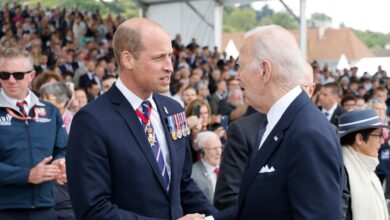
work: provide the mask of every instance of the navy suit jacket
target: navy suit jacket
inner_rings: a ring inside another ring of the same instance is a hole
[[[167,97],[157,94],[153,94],[153,98],[156,103],[163,124],[171,162],[171,183],[169,193],[164,189],[163,182],[158,165],[151,150],[141,124],[131,105],[114,85],[108,92],[79,111],[73,119],[66,158],[69,190],[74,211],[77,218],[85,220],[90,219],[108,220],[131,219],[177,219],[185,214],[196,212],[210,214],[217,212],[210,204],[191,178],[192,160],[189,144],[187,138],[173,140],[168,130],[166,119],[170,115],[178,113],[182,111],[180,104]]]
[[[216,185],[214,199],[214,206],[221,210],[231,207],[237,204],[239,191],[242,178],[245,168],[249,160],[251,153],[258,149],[258,144],[256,147],[256,131],[258,127],[266,118],[266,114],[257,112],[238,119],[232,122],[229,126],[227,133],[227,142],[222,155],[218,178]]]
[[[341,149],[336,131],[319,110],[310,100],[303,91],[289,106],[264,142],[260,150],[254,152],[244,174],[240,189],[238,205],[225,211],[215,215],[215,219],[238,219],[287,220],[292,219],[309,220],[332,220],[341,219],[342,177],[343,167]],[[272,166],[275,172],[259,172],[266,164],[270,170]]]

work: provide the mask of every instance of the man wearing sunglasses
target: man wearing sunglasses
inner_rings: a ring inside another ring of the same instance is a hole
[[[55,219],[53,194],[52,189],[52,180],[56,180],[60,185],[66,182],[64,154],[67,141],[67,135],[58,109],[48,103],[41,101],[29,88],[31,82],[35,75],[32,62],[31,55],[27,52],[17,48],[7,48],[0,52],[0,83],[1,87],[0,100],[0,219],[30,219]]]

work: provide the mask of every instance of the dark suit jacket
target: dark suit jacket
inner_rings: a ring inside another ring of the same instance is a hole
[[[338,120],[339,118],[342,114],[346,113],[346,110],[342,108],[338,105],[333,114],[331,118],[330,122],[336,126],[337,128],[338,126]]]
[[[341,115],[347,112],[346,111],[346,110],[342,108],[342,107],[338,105],[334,112],[333,113],[332,118],[331,116],[330,122],[337,127],[338,127],[338,120]],[[322,110],[322,107],[320,107],[320,110]]]
[[[336,131],[320,111],[314,105],[303,91],[290,105],[275,126],[259,150],[253,156],[250,163],[244,173],[240,189],[238,206],[228,209],[224,212],[215,215],[215,219],[245,219],[280,220],[299,219],[332,220],[341,219],[342,178],[343,168],[341,149]],[[269,169],[274,168],[274,172],[261,172],[267,164]]]
[[[171,162],[171,183],[169,193],[164,189],[162,177],[160,171],[140,122],[131,105],[114,85],[109,91],[88,105],[77,113],[73,120],[70,135],[67,154],[67,169],[69,190],[76,217],[83,220],[92,219],[106,220],[133,219],[176,219],[188,213],[196,212],[210,214],[216,211],[210,204],[191,178],[192,161],[187,137],[173,140],[168,130],[166,119],[170,115],[183,111],[178,103],[169,98],[154,93],[153,98],[158,108],[164,129]]]
[[[222,155],[219,173],[214,196],[214,203],[215,207],[221,210],[236,205],[237,203],[239,190],[242,176],[251,153],[257,147],[255,144],[257,127],[266,119],[266,115],[262,113],[257,112],[248,116],[238,119],[230,124],[227,133],[227,142]]]
[[[82,88],[87,88],[89,81],[93,80],[95,79],[90,79],[88,75],[88,73],[84,73],[84,74],[80,76],[79,81],[79,87]]]

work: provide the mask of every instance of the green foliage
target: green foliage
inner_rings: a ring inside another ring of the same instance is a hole
[[[295,29],[299,28],[299,23],[289,14],[285,12],[279,12],[271,16],[272,25],[273,24],[278,25],[283,27],[287,29]]]
[[[329,27],[332,22],[332,18],[328,16],[324,13],[313,13],[308,21],[308,27],[311,28],[316,28],[321,24],[329,24]]]
[[[259,21],[264,18],[267,17],[273,16],[274,15],[274,11],[271,9],[270,9],[268,5],[264,5],[261,9],[260,11],[257,11],[256,18],[257,21]]]
[[[356,30],[355,29],[353,30],[362,41],[370,48],[375,50],[379,49],[383,49],[386,43],[390,43],[390,33],[386,34],[378,32],[366,31],[364,31]]]
[[[281,12],[275,13],[272,10],[265,6],[259,11],[257,11],[250,7],[246,6],[239,7],[225,7],[224,12],[224,19],[223,32],[245,32],[256,27],[261,25],[265,25],[274,24],[279,25],[287,29],[296,29],[299,25],[297,21],[295,21],[291,15],[285,12]]]

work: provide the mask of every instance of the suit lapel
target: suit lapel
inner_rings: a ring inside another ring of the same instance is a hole
[[[212,188],[211,177],[209,175],[205,166],[202,161],[201,163],[200,161],[201,172],[202,170],[202,176],[203,174],[206,180],[207,178],[207,184],[209,192],[211,192],[212,194],[213,190],[212,191],[213,186]]]
[[[123,118],[132,134],[138,144],[138,146],[141,150],[149,163],[156,177],[160,183],[161,187],[165,189],[161,173],[155,158],[151,149],[145,133],[140,122],[138,117],[130,104],[125,98],[122,93],[118,90],[116,86],[112,86],[108,93],[114,105],[115,109],[118,113]]]
[[[170,139],[170,134],[169,130],[167,126],[167,118],[170,113],[168,107],[164,105],[164,104],[161,99],[158,98],[158,95],[153,95],[153,100],[155,101],[160,117],[162,125],[164,129],[165,138],[167,143],[168,151],[169,149],[170,163],[171,170],[170,185],[170,193],[175,191],[171,189],[176,186],[172,183],[176,183],[177,172],[175,164],[177,158],[173,148],[174,144],[171,138]],[[173,198],[172,195],[171,198]]]
[[[264,142],[260,150],[256,150],[252,153],[250,163],[244,173],[242,182],[239,202],[239,206],[241,205],[248,190],[261,169],[262,167],[266,165],[268,160],[272,155],[273,153],[277,151],[284,136],[284,132],[290,125],[297,112],[304,104],[311,101],[310,100],[303,91],[290,105],[286,110],[267,138]]]

